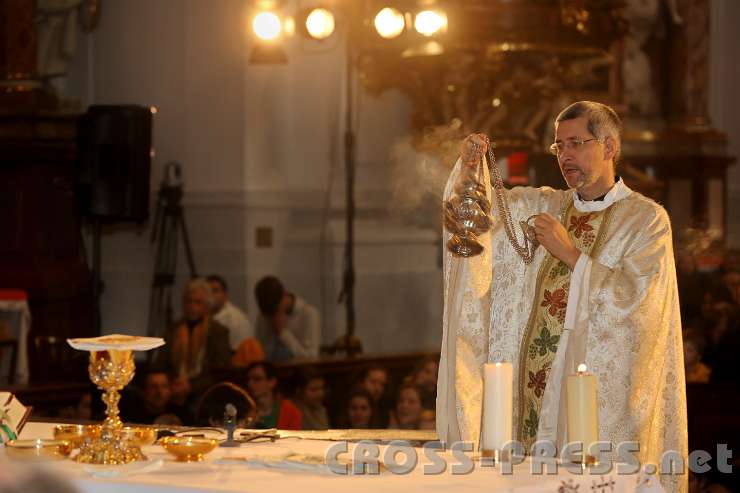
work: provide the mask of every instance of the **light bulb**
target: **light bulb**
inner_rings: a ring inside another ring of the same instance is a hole
[[[329,10],[321,8],[313,9],[306,19],[306,29],[311,37],[317,39],[322,40],[327,38],[333,34],[335,27],[335,19],[333,14]]]
[[[278,15],[273,12],[263,11],[255,16],[252,23],[253,31],[257,37],[264,41],[272,41],[276,39],[280,36],[282,29],[281,21]]]
[[[395,8],[386,7],[379,11],[374,20],[374,24],[377,31],[380,36],[387,39],[395,38],[403,32],[405,25],[405,20],[403,14]]]
[[[415,18],[414,26],[417,32],[425,36],[431,36],[437,33],[445,27],[447,23],[446,15],[438,11],[430,10],[425,10],[417,14]]]

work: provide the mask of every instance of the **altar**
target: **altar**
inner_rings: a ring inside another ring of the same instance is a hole
[[[382,465],[378,474],[353,474],[351,465],[345,475],[332,472],[323,461],[331,447],[343,447],[342,437],[369,438],[376,435],[381,459],[385,454],[391,437],[403,438],[415,445],[426,438],[434,440],[434,432],[391,430],[330,430],[326,432],[278,432],[280,438],[273,442],[246,443],[234,448],[219,447],[205,457],[203,462],[179,463],[157,444],[142,448],[148,460],[121,466],[97,466],[77,463],[68,459],[44,463],[40,466],[67,480],[81,492],[112,493],[134,491],[141,493],[229,492],[270,493],[289,491],[304,493],[345,493],[349,491],[360,493],[410,493],[416,491],[469,491],[533,493],[616,493],[662,491],[654,478],[639,478],[635,475],[619,475],[614,471],[600,475],[575,474],[560,466],[556,474],[535,474],[529,460],[514,466],[512,474],[507,474],[499,467],[482,467],[479,461],[471,461],[466,468],[464,462],[450,452],[440,452],[436,455],[445,462],[444,471],[430,474],[431,463],[422,447],[412,447],[417,461],[408,473],[400,473]],[[54,424],[31,422],[26,425],[20,439],[52,438]],[[4,449],[0,449],[0,468],[33,467],[33,463],[19,462],[8,457]],[[359,442],[350,442],[347,449],[350,453]],[[408,458],[400,454],[397,461],[403,465]]]

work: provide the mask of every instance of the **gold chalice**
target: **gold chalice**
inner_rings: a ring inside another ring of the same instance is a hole
[[[99,438],[81,444],[80,451],[76,458],[77,462],[97,464],[116,465],[129,463],[136,460],[147,460],[138,444],[133,441],[122,439],[122,423],[119,417],[120,390],[130,382],[134,374],[134,362],[131,350],[104,350],[90,352],[89,374],[92,381],[97,387],[104,391],[102,398],[107,407],[105,420],[103,421]]]
[[[132,351],[144,351],[154,349],[164,344],[163,339],[157,338],[115,334],[94,338],[68,339],[68,343],[76,349],[90,352],[90,361],[88,370],[91,381],[104,392],[102,398],[107,407],[106,412],[107,416],[100,427],[99,436],[81,442],[79,453],[74,460],[84,463],[111,465],[126,464],[136,460],[147,460],[140,448],[140,443],[149,443],[152,439],[150,432],[144,432],[131,434],[130,430],[124,430],[119,415],[118,404],[120,400],[120,391],[133,379],[135,366]]]

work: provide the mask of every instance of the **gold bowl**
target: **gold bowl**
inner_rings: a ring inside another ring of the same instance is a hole
[[[123,440],[127,440],[140,447],[151,445],[157,440],[157,431],[155,428],[141,427],[133,427],[127,426],[120,429],[120,433]]]
[[[65,440],[70,442],[74,448],[79,448],[82,443],[87,439],[95,439],[99,438],[101,431],[101,425],[56,425],[53,431],[54,439],[57,440]]]
[[[71,442],[67,440],[28,439],[22,440],[13,440],[6,443],[6,452],[7,456],[13,459],[38,461],[51,460],[59,460],[68,457],[74,447]]]
[[[202,461],[205,455],[217,447],[219,441],[215,439],[169,436],[162,439],[160,442],[165,450],[175,456],[177,461],[182,462],[195,462]]]

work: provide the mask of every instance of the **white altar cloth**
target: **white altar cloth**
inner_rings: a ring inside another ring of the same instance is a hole
[[[655,489],[656,479],[649,485],[635,475],[618,475],[615,470],[606,475],[573,474],[562,466],[555,475],[535,475],[531,473],[529,460],[514,467],[514,474],[504,475],[499,468],[481,467],[477,461],[471,474],[453,475],[449,466],[459,463],[450,452],[440,453],[441,457],[448,459],[448,467],[442,474],[424,475],[423,466],[430,463],[421,448],[415,448],[419,460],[414,470],[404,475],[383,471],[377,475],[339,475],[326,470],[301,471],[290,467],[266,467],[232,459],[243,457],[249,458],[274,456],[292,452],[323,457],[327,449],[338,442],[322,440],[287,438],[273,443],[248,443],[236,448],[218,448],[206,456],[206,461],[198,463],[178,463],[158,445],[144,447],[143,451],[148,457],[151,471],[126,477],[108,478],[95,477],[85,470],[87,466],[68,460],[46,463],[46,467],[70,480],[81,491],[87,493],[119,493],[135,491],[139,493],[186,493],[229,492],[252,493],[374,493],[453,492],[568,493],[644,493],[663,490]],[[46,423],[28,423],[19,438],[51,438],[54,424]],[[8,466],[12,462],[0,448],[0,467]],[[386,446],[381,444],[381,457]],[[399,462],[405,461],[401,455]]]

